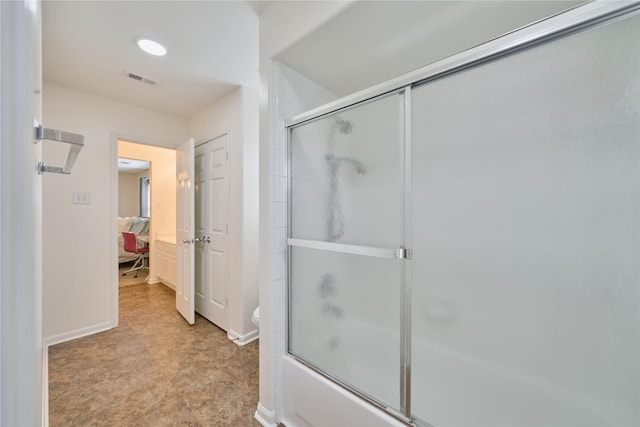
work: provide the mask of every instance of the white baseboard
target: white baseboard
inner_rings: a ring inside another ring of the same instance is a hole
[[[87,327],[64,333],[48,337],[45,337],[44,342],[45,347],[48,347],[57,344],[83,337],[108,330],[112,329],[112,323],[109,321]]]
[[[259,401],[254,417],[262,426],[267,427],[277,427],[276,412],[267,410],[264,406],[263,407]]]
[[[242,346],[254,341],[259,338],[259,333],[258,328],[244,335],[241,335],[234,331],[229,329],[227,333],[229,339],[236,343],[238,345]]]
[[[151,284],[162,284],[175,291],[176,290],[175,285],[169,282],[165,281],[158,277],[148,277],[146,281],[146,283]]]

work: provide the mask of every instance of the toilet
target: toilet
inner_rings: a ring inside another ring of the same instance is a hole
[[[254,311],[251,319],[255,326],[259,328],[259,305]]]

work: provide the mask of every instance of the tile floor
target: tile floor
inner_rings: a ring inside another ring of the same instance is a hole
[[[119,264],[119,273],[118,279],[120,288],[129,286],[142,284],[146,282],[149,272],[148,270],[143,270],[139,271],[137,275],[139,277],[133,277],[136,275],[135,272],[131,272],[127,273],[125,272],[134,266],[134,262],[128,262],[126,263]],[[126,274],[123,277],[122,273],[126,273]]]
[[[120,326],[113,330],[49,347],[49,419],[51,427],[62,426],[260,426],[253,417],[258,401],[258,341],[240,347],[228,340],[225,332],[198,315],[194,326],[189,326],[175,310],[175,292],[161,284],[152,285],[143,284],[120,289]]]

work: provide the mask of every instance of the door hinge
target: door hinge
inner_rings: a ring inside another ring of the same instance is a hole
[[[226,224],[225,227],[225,234],[229,235],[227,234],[229,234],[228,224]]]
[[[225,298],[225,308],[228,307],[228,298]]]
[[[412,250],[407,248],[398,248],[397,250],[396,248],[395,258],[398,259],[405,259],[409,260],[412,259]]]
[[[225,151],[226,159],[227,160],[229,160],[229,155],[228,151]]]

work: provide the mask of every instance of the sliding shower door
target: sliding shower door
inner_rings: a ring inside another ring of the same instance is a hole
[[[640,75],[640,3],[595,2],[515,33],[426,68],[424,73],[377,88],[381,93],[364,93],[298,117],[289,127],[288,350],[294,358],[373,402],[407,423],[442,426],[640,426]]]
[[[289,352],[299,360],[383,406],[398,410],[400,406],[401,368],[400,354],[401,338],[401,309],[405,267],[403,257],[404,227],[404,94],[396,93],[293,127],[290,132],[289,153],[290,158],[289,289]]]
[[[412,90],[412,160],[413,218],[412,407],[414,416],[436,426],[633,425],[640,423],[640,321],[639,273],[640,269],[640,18],[635,13],[421,85]]]

